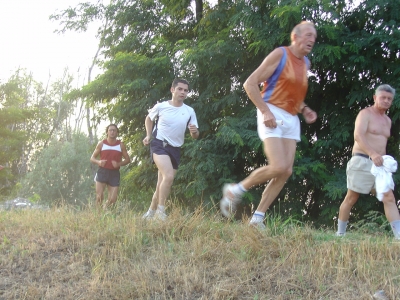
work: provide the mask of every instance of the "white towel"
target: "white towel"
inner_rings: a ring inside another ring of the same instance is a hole
[[[376,196],[380,202],[383,198],[383,193],[387,192],[390,190],[394,190],[394,182],[392,178],[392,173],[396,172],[397,168],[397,161],[393,157],[388,155],[382,156],[383,160],[383,165],[378,167],[373,164],[371,169],[371,173],[375,176],[375,182]]]

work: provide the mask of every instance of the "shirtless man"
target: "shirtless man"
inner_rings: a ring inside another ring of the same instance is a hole
[[[386,154],[386,149],[387,141],[390,135],[391,121],[386,112],[391,106],[395,95],[395,91],[390,85],[384,84],[377,88],[373,97],[374,101],[374,105],[361,110],[356,118],[354,134],[354,144],[352,152],[352,157],[347,165],[347,186],[348,190],[345,198],[340,207],[339,214],[337,236],[344,236],[350,215],[350,211],[357,201],[360,194],[369,194],[374,187],[375,179],[371,172],[372,163],[379,167],[383,165],[383,160],[382,156]],[[390,224],[396,239],[400,239],[400,217],[393,192],[393,190],[384,193],[382,200],[384,207],[386,217]]]

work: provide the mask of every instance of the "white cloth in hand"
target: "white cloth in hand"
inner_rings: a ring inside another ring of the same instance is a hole
[[[375,177],[375,182],[376,196],[380,202],[382,201],[384,193],[390,190],[394,190],[394,182],[392,178],[392,173],[396,172],[397,168],[397,161],[393,157],[388,155],[382,156],[383,160],[383,165],[378,167],[374,164],[372,165],[371,172]]]

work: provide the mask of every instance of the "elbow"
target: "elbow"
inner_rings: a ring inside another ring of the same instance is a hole
[[[244,82],[243,87],[246,92],[248,91],[249,81],[248,79]]]
[[[249,95],[258,90],[258,84],[254,82],[250,76],[245,82],[244,81],[243,87],[247,94]]]

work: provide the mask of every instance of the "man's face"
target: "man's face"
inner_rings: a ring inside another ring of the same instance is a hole
[[[311,52],[315,43],[317,36],[317,35],[316,31],[314,27],[310,25],[303,25],[300,29],[300,33],[299,35],[295,35],[295,40],[296,44],[303,53],[304,51],[304,55],[306,55]]]
[[[374,96],[374,100],[375,104],[378,108],[387,110],[388,109],[391,107],[393,100],[394,97],[392,93],[384,91],[378,91]]]
[[[107,136],[110,137],[115,138],[118,134],[117,128],[114,126],[109,126],[107,133]]]
[[[177,83],[179,84],[175,87],[171,87],[172,98],[175,100],[184,101],[182,100],[186,99],[188,92],[188,85],[183,83]]]

